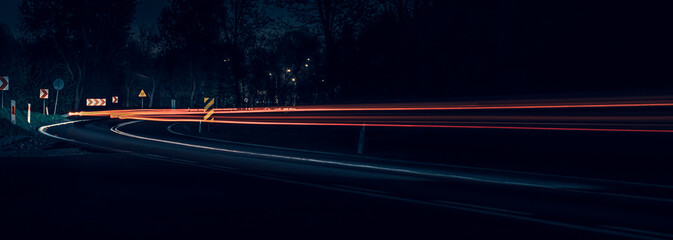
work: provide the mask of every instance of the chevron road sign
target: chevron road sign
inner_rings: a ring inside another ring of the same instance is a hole
[[[43,114],[47,114],[46,109],[46,99],[50,98],[49,97],[49,89],[40,89],[40,93],[39,98],[42,99],[43,99],[43,105],[42,112]]]
[[[40,99],[48,99],[49,97],[49,89],[40,89]]]
[[[5,90],[9,90],[9,77],[7,76],[0,76],[0,91],[2,95],[2,99],[1,108],[4,109],[4,92]]]
[[[0,76],[0,91],[10,90],[9,89],[9,77],[7,76]]]
[[[118,104],[118,96],[112,96],[112,103],[116,104],[117,102]]]
[[[86,99],[87,103],[85,104],[88,106],[106,106],[106,99],[104,98],[102,99]]]

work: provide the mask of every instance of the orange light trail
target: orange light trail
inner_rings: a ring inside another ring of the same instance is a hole
[[[673,133],[673,130],[640,129],[613,129],[591,128],[573,128],[551,127],[524,127],[502,126],[482,126],[460,125],[426,125],[404,124],[368,124],[336,123],[305,123],[283,122],[258,122],[236,121],[222,121],[214,120],[209,122],[217,123],[232,124],[264,125],[274,125],[297,126],[342,126],[361,127],[365,125],[369,127],[394,127],[417,128],[449,128],[472,129],[499,129],[522,130],[545,130],[568,131],[588,131],[611,132],[650,132],[669,133]],[[143,118],[136,118],[134,117],[129,119],[155,121],[165,121],[174,122],[172,121],[163,119]],[[197,121],[187,121],[190,122],[199,122]]]
[[[538,116],[529,114],[525,115],[505,115],[501,112],[493,114],[487,111],[492,110],[545,109],[594,108],[650,108],[673,107],[673,98],[661,97],[653,99],[626,98],[608,99],[534,100],[516,101],[487,101],[478,103],[468,102],[358,104],[287,107],[255,108],[238,109],[234,108],[223,108],[215,109],[214,120],[205,121],[201,120],[206,113],[199,109],[140,109],[97,111],[71,112],[69,116],[92,116],[139,120],[170,122],[203,122],[229,124],[271,125],[288,126],[361,126],[365,124],[372,127],[443,128],[533,130],[624,132],[656,132],[669,133],[673,132],[673,124],[644,124],[642,122],[673,123],[673,116],[552,116],[546,115]],[[462,111],[481,111],[479,115],[466,115]],[[605,128],[595,127],[576,127],[580,125],[587,126],[605,126]],[[645,127],[650,128],[656,126],[665,129],[641,129]],[[618,126],[632,128],[613,128]]]

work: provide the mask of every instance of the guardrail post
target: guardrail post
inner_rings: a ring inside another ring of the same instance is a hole
[[[363,153],[363,149],[365,134],[365,124],[363,124],[363,126],[360,132],[359,142],[358,147],[358,154],[362,154]]]

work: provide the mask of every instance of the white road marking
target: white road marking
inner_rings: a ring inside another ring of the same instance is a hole
[[[152,154],[144,154],[151,157],[159,158],[168,159],[168,157],[158,155]]]
[[[476,167],[433,163],[416,163],[414,164],[424,165],[430,167],[443,167],[463,169],[485,171],[500,173],[506,173],[533,176],[539,176],[560,178],[584,181],[590,181],[602,183],[621,184],[662,188],[673,189],[673,186],[669,185],[653,184],[649,183],[633,182],[615,180],[588,178],[584,177],[570,176],[519,171],[487,168]],[[180,123],[175,123],[168,126],[167,129],[169,132],[177,135],[205,140],[226,143],[275,149],[304,152],[338,156],[353,157],[369,159],[392,162],[406,163],[406,161],[401,160],[377,158],[377,157],[337,153],[317,151],[281,147],[266,145],[255,144],[240,142],[230,141],[186,134],[178,132],[172,129],[172,127]]]
[[[141,121],[132,121],[119,124],[110,129],[112,132],[129,137],[145,140],[202,149],[261,157],[292,160],[332,165],[355,168],[392,172],[415,175],[444,178],[456,179],[497,184],[513,185],[544,188],[559,189],[580,189],[587,188],[591,189],[595,188],[594,186],[575,184],[560,184],[534,183],[518,181],[511,181],[493,180],[475,176],[468,176],[453,174],[447,174],[427,172],[417,170],[401,169],[397,168],[371,165],[324,160],[289,156],[274,154],[261,153],[213,147],[172,141],[141,136],[132,134],[119,130],[120,127],[140,122]]]
[[[69,142],[82,143],[80,142],[72,139],[68,139],[51,134],[47,133],[46,130],[51,127],[59,126],[69,124],[73,124],[79,122],[91,121],[93,119],[87,119],[83,120],[78,120],[65,122],[49,125],[43,126],[39,128],[38,127],[38,132],[39,132],[44,135],[61,140]]]
[[[221,169],[232,170],[240,170],[240,168],[238,168],[226,166],[221,165],[209,164],[208,166]]]
[[[530,216],[534,215],[534,214],[526,212],[515,211],[506,209],[497,208],[478,205],[462,203],[450,201],[442,200],[437,200],[436,202],[443,204],[454,205],[465,207],[469,207],[479,209],[493,211],[507,213],[522,215],[526,215]]]
[[[76,120],[43,126],[39,128],[38,127],[38,132],[46,136],[51,137],[56,139],[81,145],[89,146],[94,148],[105,149],[109,151],[114,151],[124,153],[131,153],[133,152],[123,150],[115,149],[103,146],[97,145],[92,144],[79,141],[73,139],[69,139],[65,138],[52,134],[51,134],[46,131],[48,128],[81,122],[91,121],[95,119],[84,119],[82,120]]]
[[[390,195],[391,193],[383,191],[378,190],[374,190],[366,188],[357,187],[345,185],[333,185],[338,188],[344,188],[359,191],[374,193],[379,194],[386,195]]]
[[[673,186],[662,185],[620,181],[612,180],[586,178],[578,177],[535,173],[515,171],[483,168],[459,166],[453,165],[427,164],[431,166],[447,167],[476,170],[480,170],[501,173],[510,173],[535,176],[542,176],[562,178],[577,180],[592,181],[608,183],[626,184],[642,186],[668,188],[673,188]],[[199,139],[218,142],[266,148],[313,153],[339,156],[365,158],[377,160],[389,160],[372,157],[360,156],[347,154],[335,153],[297,149],[265,145],[237,142],[191,135],[178,132],[172,129],[172,127],[181,123],[175,123],[168,126],[167,130],[171,133],[182,136]],[[604,195],[609,195],[628,198],[633,198],[654,201],[673,202],[673,199],[668,199],[662,198],[612,193],[576,190],[580,192]],[[518,182],[517,185],[537,187],[537,184],[529,184]],[[400,160],[391,160],[393,161],[400,162]],[[504,183],[511,183],[509,182],[503,182]]]
[[[600,195],[610,196],[628,198],[629,198],[652,201],[659,201],[664,202],[673,203],[673,199],[660,198],[656,197],[642,196],[627,194],[616,193],[602,192],[591,192],[589,193]],[[586,191],[577,190],[577,192],[582,192],[584,193]]]
[[[171,160],[182,162],[190,164],[197,164],[199,163],[194,161],[183,159],[181,159],[171,158]]]
[[[645,234],[659,237],[663,237],[673,239],[673,235],[665,233],[656,232],[643,230],[630,228],[614,226],[606,225],[599,225],[602,227],[619,230],[631,232],[636,233]]]
[[[199,136],[191,135],[178,132],[172,129],[172,127],[181,123],[175,123],[168,126],[167,129],[170,133],[182,136],[199,139],[210,141],[241,145],[273,149],[274,149],[303,152],[319,154],[338,156],[350,157],[354,157],[378,160],[383,160],[389,161],[391,160],[379,158],[367,156],[338,153],[318,151],[282,147],[266,145],[256,144],[240,142],[230,141],[220,139],[216,139]]]
[[[660,238],[655,238],[648,236],[639,235],[636,233],[630,233],[619,231],[615,231],[608,229],[580,225],[556,221],[541,219],[530,216],[524,216],[503,212],[497,212],[480,209],[463,207],[462,206],[442,204],[438,203],[399,197],[352,189],[348,189],[311,183],[292,180],[287,179],[242,172],[237,172],[238,174],[248,176],[300,185],[324,189],[351,193],[386,199],[412,203],[416,204],[447,208],[449,209],[465,211],[475,213],[502,217],[548,225],[592,232],[633,238],[636,239],[657,240]]]
[[[521,216],[504,212],[497,212],[474,208],[475,207],[464,207],[456,205],[450,205],[398,197],[375,193],[327,186],[304,182],[254,174],[242,172],[236,172],[237,174],[266,179],[320,188],[324,189],[355,193],[370,196],[395,200],[425,205],[441,207],[452,209],[484,214],[498,216],[556,226],[574,229],[613,235],[642,239],[658,239],[651,236],[652,235],[672,236],[672,235],[636,229],[602,225],[603,228],[599,228],[541,219],[525,216]],[[44,126],[39,129],[39,132],[48,136],[66,141],[75,142],[80,144],[93,145],[63,138],[47,133],[45,130],[50,127],[90,120],[78,120],[69,122]],[[192,164],[184,162],[177,162],[179,163],[192,166],[218,170],[212,166]],[[113,132],[122,124],[112,127]],[[621,231],[614,231],[606,228],[620,229]],[[650,236],[638,235],[638,234],[648,233]],[[162,161],[172,161],[168,159],[158,159]],[[624,229],[633,233],[622,232]],[[119,134],[124,134],[117,132]]]

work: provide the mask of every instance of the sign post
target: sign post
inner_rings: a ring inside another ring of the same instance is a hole
[[[3,110],[4,108],[4,91],[9,90],[9,77],[7,76],[0,76],[0,89],[2,96],[2,101],[1,106]]]
[[[171,109],[175,109],[176,107],[176,100],[175,99],[171,99]]]
[[[40,89],[40,99],[43,99],[43,106],[42,110],[43,114],[45,114],[46,108],[46,99],[48,99],[49,95],[48,91],[50,90],[48,89]]]
[[[143,92],[145,91],[141,89],[141,92],[140,92],[138,97],[141,98],[141,108],[144,108],[144,99],[146,96],[145,92]]]
[[[53,114],[57,114],[57,108],[59,92],[64,86],[64,82],[61,78],[54,80],[53,85],[53,86],[57,91],[56,99]]]

